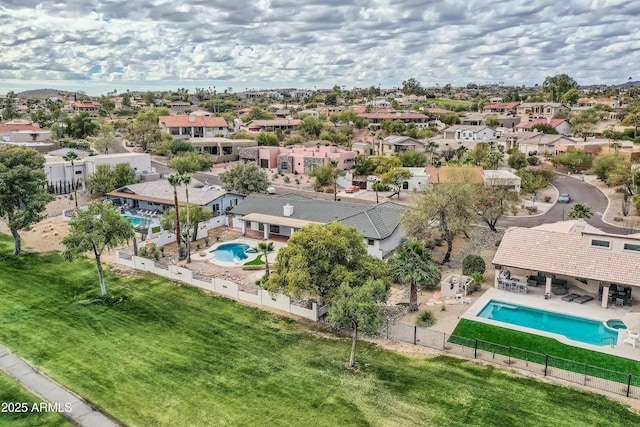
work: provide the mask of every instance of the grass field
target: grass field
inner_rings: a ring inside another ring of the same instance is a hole
[[[128,426],[283,425],[344,426],[358,425],[393,426],[423,425],[506,426],[621,426],[640,425],[640,416],[620,404],[597,395],[539,382],[454,358],[417,359],[384,350],[362,342],[358,355],[360,371],[346,370],[350,341],[315,338],[293,321],[186,287],[179,287],[155,276],[118,277],[109,272],[106,283],[114,304],[106,305],[95,299],[98,289],[94,263],[88,260],[68,263],[56,254],[26,254],[17,259],[10,255],[9,238],[0,234],[0,342]]]
[[[469,101],[457,100],[438,98],[430,98],[425,101],[430,108],[433,103],[437,106],[435,107],[447,109],[454,111],[466,111],[470,110],[474,103]]]
[[[32,411],[34,404],[38,404],[42,401],[27,391],[16,381],[7,375],[4,371],[0,370],[0,426],[13,427],[30,427],[37,426],[42,427],[73,426],[68,421],[59,414],[55,413],[41,412]],[[18,408],[24,409],[24,403],[29,408],[27,412],[15,412],[16,403],[19,403]]]
[[[627,374],[631,373],[640,379],[640,365],[638,361],[589,350],[564,344],[554,339],[546,337],[464,319],[461,319],[453,333],[456,336],[488,341],[495,344],[515,347],[533,352],[550,355],[597,367]],[[561,368],[571,370],[569,365],[565,364]],[[500,353],[500,349],[493,348],[496,352]],[[483,344],[479,344],[479,348],[485,348]],[[544,365],[544,357],[540,360]],[[584,368],[580,368],[580,372],[584,372]]]

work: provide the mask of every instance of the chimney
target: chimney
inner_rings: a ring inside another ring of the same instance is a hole
[[[550,124],[551,122],[551,118],[549,117],[547,117],[547,124]]]
[[[189,122],[193,123],[197,120],[196,119],[195,115],[191,114],[189,116]]]
[[[291,205],[287,203],[288,204],[284,205],[283,210],[284,216],[289,217],[293,215],[293,213],[294,207]]]

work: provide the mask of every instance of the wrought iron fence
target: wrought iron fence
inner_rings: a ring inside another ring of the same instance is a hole
[[[609,392],[633,398],[640,399],[640,376],[606,369],[579,362],[515,347],[495,343],[483,340],[452,335],[425,328],[387,321],[382,331],[382,336],[392,340],[396,340],[436,349],[472,359],[478,359],[504,366],[522,369],[536,374],[560,379],[592,388]]]

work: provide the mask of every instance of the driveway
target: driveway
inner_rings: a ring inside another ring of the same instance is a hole
[[[602,230],[609,233],[622,234],[631,234],[633,231],[620,227],[609,225],[602,221],[602,217],[608,205],[608,198],[599,190],[590,184],[573,177],[558,174],[553,184],[557,189],[559,193],[569,193],[572,199],[570,203],[557,203],[552,207],[543,215],[528,217],[510,217],[499,221],[498,226],[506,228],[512,226],[529,227],[566,220],[567,213],[575,203],[582,203],[590,207],[594,213],[593,217],[587,220],[589,224]]]

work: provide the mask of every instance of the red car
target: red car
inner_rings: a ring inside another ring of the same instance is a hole
[[[359,186],[351,186],[344,189],[345,193],[354,193],[361,190]]]

